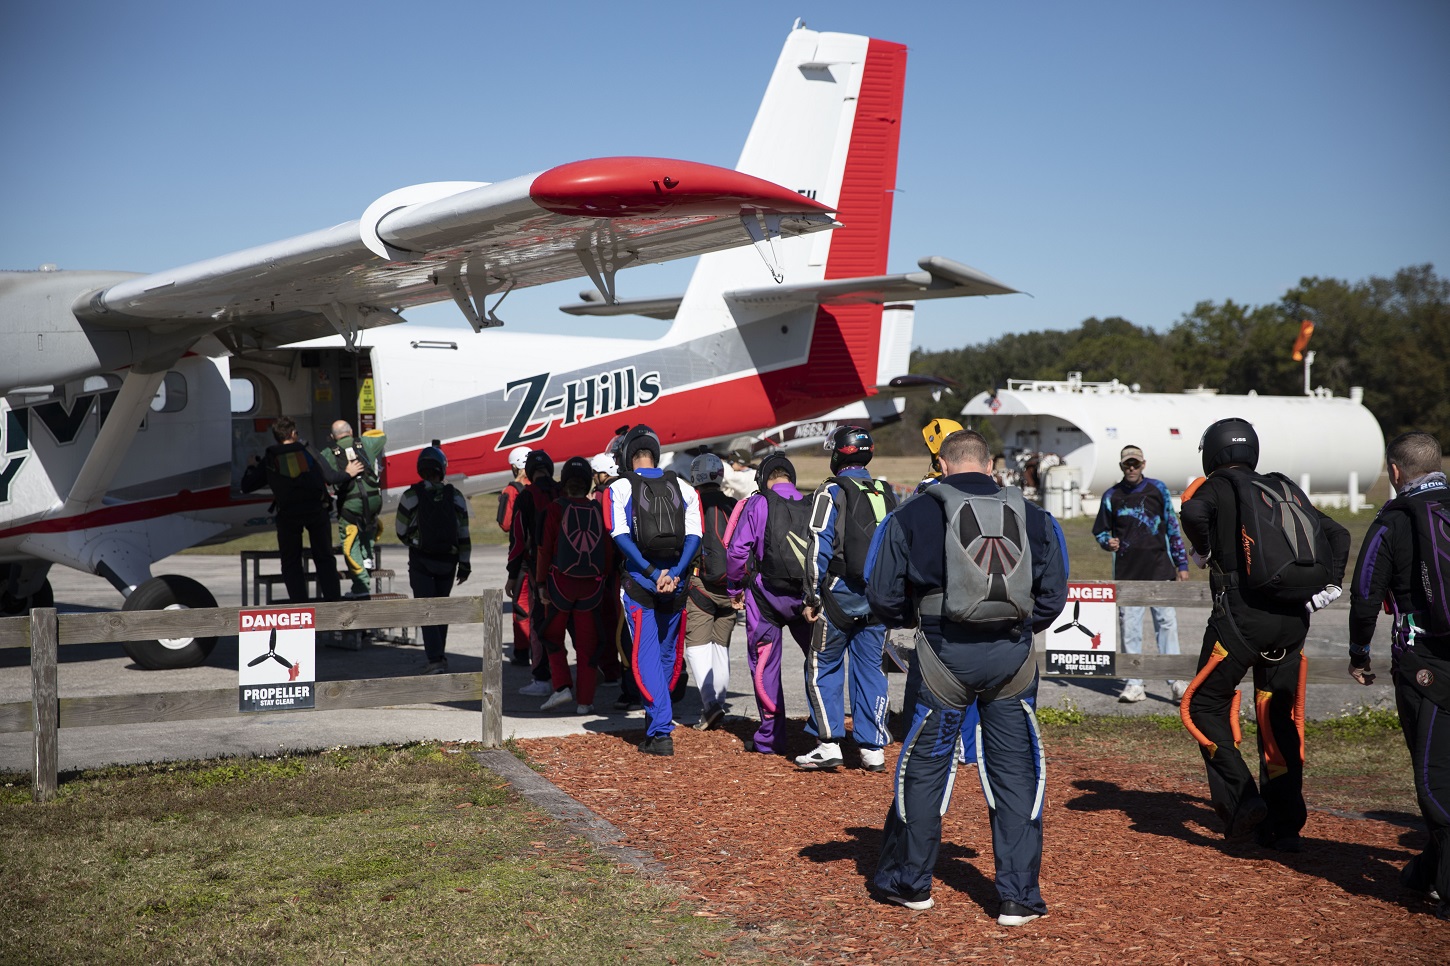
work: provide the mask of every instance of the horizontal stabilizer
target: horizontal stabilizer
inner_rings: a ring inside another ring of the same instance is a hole
[[[801,304],[839,305],[869,303],[882,304],[892,302],[970,296],[1016,294],[1017,290],[974,268],[941,256],[931,256],[920,260],[921,271],[902,274],[825,280],[819,282],[732,291],[725,294],[728,300],[740,304],[762,305],[777,304],[784,305]]]
[[[951,394],[959,385],[956,381],[934,375],[918,374],[910,374],[893,377],[887,384],[876,387],[878,394],[889,396],[902,396],[929,392],[939,394],[944,391]]]
[[[560,306],[560,311],[574,316],[611,317],[626,315],[636,315],[663,320],[669,320],[674,318],[683,299],[682,295],[665,296],[649,298],[620,299],[610,304],[598,291],[585,291],[580,293],[581,303]]]

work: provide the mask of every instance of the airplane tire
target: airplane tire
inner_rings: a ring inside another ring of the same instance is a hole
[[[123,604],[122,611],[203,608],[214,608],[218,604],[207,588],[192,578],[179,575],[162,575],[146,581],[137,587]],[[176,669],[198,666],[205,662],[215,646],[216,637],[198,637],[166,640],[131,641],[123,644],[125,651],[140,667],[150,670]]]

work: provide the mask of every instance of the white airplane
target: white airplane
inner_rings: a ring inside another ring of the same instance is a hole
[[[48,569],[57,564],[106,577],[125,598],[123,610],[215,606],[208,589],[182,576],[152,576],[151,564],[185,548],[269,526],[268,499],[239,493],[240,469],[267,443],[272,419],[291,414],[315,444],[336,418],[388,433],[383,483],[391,501],[416,480],[416,451],[439,439],[466,494],[498,489],[509,478],[505,454],[520,443],[550,451],[556,459],[601,451],[623,422],[648,422],[670,449],[681,449],[824,413],[875,394],[883,339],[882,306],[889,302],[1016,291],[979,271],[941,257],[922,259],[917,273],[885,273],[906,56],[905,46],[858,36],[815,32],[797,26],[788,37],[735,170],[668,159],[608,158],[577,162],[504,182],[419,185],[384,195],[356,222],[150,275],[51,270],[0,273],[0,603],[9,614],[51,602]],[[502,324],[486,297],[571,277],[589,277],[603,297],[565,310],[592,319],[635,312],[673,316],[669,332],[653,341],[482,331]],[[622,267],[703,253],[686,292],[676,299],[619,298],[614,275]],[[184,667],[204,662],[214,638],[137,642],[126,649],[142,668]],[[475,331],[394,326],[408,306],[453,299]]]

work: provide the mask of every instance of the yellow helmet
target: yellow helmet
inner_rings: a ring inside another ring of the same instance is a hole
[[[929,451],[934,457],[938,455],[942,441],[948,436],[965,428],[955,420],[947,419],[934,419],[922,429],[922,433],[925,444]]]

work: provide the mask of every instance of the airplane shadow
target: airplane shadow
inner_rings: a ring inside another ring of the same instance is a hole
[[[1313,816],[1303,838],[1304,850],[1298,854],[1279,852],[1258,845],[1252,841],[1231,843],[1216,834],[1206,834],[1197,827],[1217,828],[1221,823],[1206,801],[1183,793],[1125,788],[1111,782],[1081,779],[1072,785],[1083,793],[1065,803],[1064,808],[1074,811],[1117,811],[1129,818],[1133,832],[1171,838],[1241,858],[1275,861],[1302,874],[1323,879],[1352,894],[1373,897],[1410,908],[1420,905],[1419,900],[1401,890],[1398,879],[1400,867],[1411,857],[1406,852],[1372,845],[1313,837]],[[1408,841],[1424,834],[1407,830],[1399,837],[1402,844],[1415,849]]]

